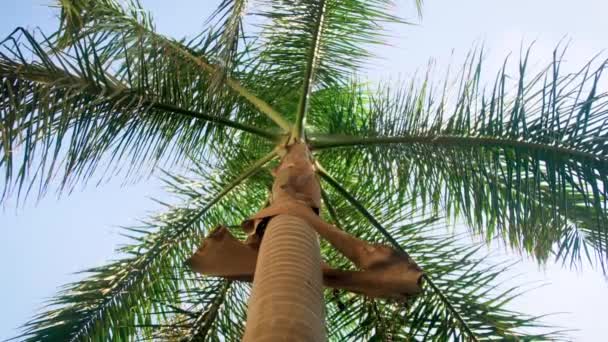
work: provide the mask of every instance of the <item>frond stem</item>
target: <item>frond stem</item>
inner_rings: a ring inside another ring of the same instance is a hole
[[[296,139],[300,139],[304,133],[305,118],[307,113],[310,97],[312,90],[316,69],[318,65],[319,53],[324,20],[327,4],[327,0],[321,0],[320,2],[314,29],[313,39],[311,44],[306,66],[303,85],[294,128],[293,135]]]
[[[291,124],[286,121],[283,115],[276,110],[269,104],[255,95],[249,90],[243,86],[238,81],[233,79],[226,75],[223,76],[226,85],[239,95],[247,100],[262,113],[274,122],[285,131],[291,131]],[[194,55],[174,42],[159,35],[154,33],[151,33],[158,39],[167,46],[170,47],[185,58],[190,60],[193,62],[206,72],[213,75],[217,75],[222,73],[221,68],[209,63],[202,58]]]
[[[189,110],[168,104],[158,103],[152,103],[152,108],[164,110],[190,117],[204,120],[205,121],[213,122],[259,136],[272,141],[277,141],[281,135],[257,127],[237,122],[221,117],[209,115],[199,112]]]
[[[592,153],[585,152],[570,148],[511,139],[488,137],[467,137],[443,135],[421,136],[414,136],[368,137],[344,136],[323,136],[320,135],[311,137],[309,141],[311,148],[317,150],[353,146],[389,145],[394,144],[423,144],[441,146],[452,146],[456,145],[467,146],[488,146],[511,147],[520,147],[535,151],[554,153],[597,162],[602,164],[608,163],[608,159],[596,155]]]
[[[322,188],[321,190],[321,194],[322,198],[330,217],[334,222],[334,224],[340,228],[341,228],[341,226],[337,213],[335,209],[331,203],[328,195],[326,191]]]
[[[471,340],[477,342],[478,340],[476,336],[463,318],[453,305],[449,299],[444,295],[440,288],[436,285],[431,277],[427,273],[423,273],[423,277],[425,280],[433,290],[434,293],[438,295],[442,302],[447,306],[450,311],[454,316],[461,326],[462,329],[467,332]]]
[[[375,218],[372,214],[368,212],[364,206],[347,190],[332,176],[325,171],[320,164],[317,163],[317,171],[321,177],[323,179],[328,183],[361,213],[374,227],[380,231],[380,232],[392,245],[399,246],[398,248],[407,254],[399,245],[399,244],[394,238]]]
[[[91,83],[85,79],[65,72],[51,72],[47,74],[41,74],[39,68],[31,68],[27,65],[20,64],[13,68],[20,72],[11,72],[1,73],[0,76],[6,77],[10,77],[40,84],[51,85],[56,88],[64,88],[69,89],[73,87],[75,83],[80,83],[86,86],[84,92],[93,96],[97,97],[101,95],[109,94],[105,100],[109,101],[113,98],[117,98],[119,93],[122,92],[128,96],[131,89],[120,86],[116,86],[106,85],[106,87],[101,87],[91,86]],[[166,103],[159,103],[138,95],[133,95],[140,97],[141,106],[175,113],[180,115],[216,123],[256,135],[272,141],[277,141],[280,135],[257,127],[238,122],[225,118],[190,110]],[[57,78],[64,77],[67,82],[57,82]],[[31,73],[25,73],[30,69],[37,72]]]
[[[189,332],[187,340],[188,342],[201,341],[205,340],[206,336],[218,313],[220,308],[225,302],[226,295],[232,284],[232,281],[227,280],[223,282],[222,286],[219,290],[219,292],[210,307],[202,312],[200,314],[195,321],[193,327]]]

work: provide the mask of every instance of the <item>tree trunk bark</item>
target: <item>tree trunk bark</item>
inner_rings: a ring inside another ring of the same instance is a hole
[[[267,227],[260,247],[253,284],[253,289],[248,305],[248,314],[245,333],[243,338],[244,342],[275,341],[311,341],[318,342],[326,340],[324,321],[324,307],[320,249],[316,232],[303,219],[288,215],[278,215],[271,219]]]

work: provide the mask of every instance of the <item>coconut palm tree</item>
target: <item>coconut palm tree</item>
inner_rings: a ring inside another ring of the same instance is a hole
[[[50,184],[59,183],[64,191],[95,177],[142,177],[163,166],[168,189],[183,199],[182,205],[166,204],[168,210],[124,231],[134,242],[119,249],[121,259],[87,271],[88,277],[67,286],[44,311],[27,323],[19,339],[29,341],[182,340],[186,341],[283,340],[304,341],[554,339],[561,334],[543,326],[538,318],[509,310],[508,303],[521,289],[499,287],[509,265],[492,263],[469,238],[446,230],[447,221],[463,222],[471,232],[491,241],[496,238],[542,262],[552,258],[573,266],[590,263],[605,270],[608,248],[608,100],[599,87],[606,63],[594,59],[577,73],[561,73],[563,49],[556,49],[551,63],[537,75],[528,72],[528,52],[522,55],[517,74],[509,74],[506,63],[490,86],[481,85],[483,51],[472,52],[454,82],[433,83],[429,78],[407,84],[381,84],[375,89],[355,76],[382,38],[385,23],[404,23],[391,13],[391,0],[222,0],[205,30],[192,39],[176,40],[157,33],[151,18],[137,1],[95,0],[60,0],[60,28],[47,35],[18,28],[0,44],[0,164],[5,174],[4,196],[44,193]],[[184,176],[175,176],[175,168],[185,169]],[[244,25],[252,17],[257,25]]]

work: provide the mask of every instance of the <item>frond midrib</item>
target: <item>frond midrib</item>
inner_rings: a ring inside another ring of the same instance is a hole
[[[417,144],[432,145],[440,147],[461,146],[470,146],[493,147],[522,148],[525,150],[537,152],[546,152],[597,162],[604,164],[608,163],[608,158],[596,155],[596,154],[562,146],[558,146],[509,138],[474,136],[442,135],[425,135],[381,136],[373,137],[338,135],[315,135],[310,138],[311,147],[316,150],[330,149],[334,148],[358,146],[389,145],[408,144],[412,145]]]
[[[223,80],[226,85],[236,94],[244,98],[261,112],[278,125],[284,131],[289,132],[292,126],[285,118],[282,114],[265,101],[257,96],[250,90],[246,88],[238,81],[223,73],[222,67],[212,64],[207,58],[195,55],[190,51],[179,43],[158,33],[155,32],[153,28],[147,26],[123,13],[119,8],[105,8],[116,17],[122,18],[137,31],[146,34],[167,49],[171,49],[177,54],[201,68],[202,71],[215,77],[216,80]],[[69,40],[78,39],[82,38],[87,35],[80,33],[73,38],[68,38],[62,37],[64,47],[70,45]],[[108,12],[103,14],[108,17]]]
[[[81,77],[64,72],[58,71],[45,73],[41,73],[43,69],[25,65],[19,65],[14,68],[20,72],[0,74],[0,76],[4,76],[46,85],[52,85],[54,90],[66,89],[67,90],[74,89],[74,84],[80,84],[80,93],[85,94],[97,98],[105,102],[113,102],[113,99],[122,99],[128,97],[132,94],[139,99],[138,104],[139,108],[152,108],[179,114],[183,116],[199,119],[204,121],[213,122],[219,125],[229,127],[259,136],[271,141],[276,141],[279,137],[279,135],[264,129],[230,120],[230,119],[191,110],[170,104],[158,102],[151,100],[156,96],[142,95],[131,89],[123,85],[113,85],[105,84],[109,88],[100,87]],[[39,72],[29,75],[24,72],[29,69]]]
[[[324,22],[325,13],[327,6],[327,0],[320,0],[317,16],[314,26],[313,36],[306,62],[306,65],[301,93],[296,118],[293,134],[297,140],[304,135],[304,129],[305,119],[309,106],[310,96],[312,92],[315,74],[318,63],[319,56]]]
[[[285,120],[284,115],[282,114],[265,101],[254,94],[250,90],[246,88],[238,81],[226,75],[221,76],[222,72],[221,67],[211,64],[206,60],[199,56],[195,56],[190,52],[180,46],[175,42],[153,32],[147,31],[150,34],[164,45],[175,50],[179,54],[196,64],[207,73],[217,76],[219,79],[223,78],[228,86],[237,94],[241,96],[248,101],[262,113],[278,125],[283,130],[288,132],[291,128],[291,124]],[[141,29],[145,29],[143,25]]]

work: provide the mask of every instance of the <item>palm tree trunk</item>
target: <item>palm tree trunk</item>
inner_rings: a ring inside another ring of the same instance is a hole
[[[246,329],[243,340],[247,342],[256,341],[325,341],[323,286],[322,280],[320,251],[316,232],[303,220],[291,215],[279,215],[271,219],[264,234],[257,261],[252,293],[249,302]]]

